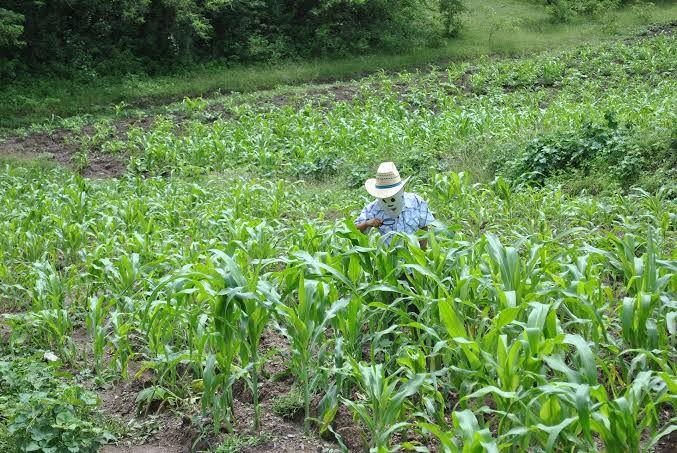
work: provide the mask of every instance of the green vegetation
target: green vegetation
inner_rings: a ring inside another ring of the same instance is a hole
[[[271,410],[277,415],[285,419],[291,419],[304,412],[304,396],[302,391],[295,387],[288,393],[275,397],[272,403]]]
[[[0,156],[0,428],[0,451],[93,451],[117,437],[140,442],[162,429],[163,418],[179,407],[187,444],[226,453],[276,442],[276,415],[318,443],[317,435],[354,450],[389,451],[653,451],[663,442],[673,449],[677,390],[677,193],[675,38],[672,30],[607,41],[610,27],[624,27],[675,12],[673,4],[650,8],[644,18],[619,9],[602,33],[584,2],[550,2],[550,8],[531,2],[507,2],[485,8],[485,20],[477,26],[479,2],[472,2],[456,55],[471,56],[493,48],[501,53],[591,41],[585,45],[516,58],[484,57],[393,74],[378,72],[358,81],[314,86],[278,87],[270,91],[201,97],[167,76],[167,90],[148,77],[148,91],[125,92],[116,100],[181,93],[182,101],[145,110],[120,102],[105,115],[58,118],[8,133],[12,140],[58,137],[64,150],[50,148],[66,166],[50,164],[39,154]],[[428,200],[438,222],[417,236],[397,235],[388,245],[376,233],[361,234],[351,222],[368,200],[361,185],[384,160],[395,160],[402,174],[413,176],[408,188]],[[98,411],[97,383],[141,379],[124,403],[140,418],[129,424]],[[122,163],[115,178],[83,178],[99,161]],[[0,9],[0,28],[10,29],[18,18]],[[558,8],[571,8],[563,24],[552,25]],[[17,124],[44,111],[37,108],[4,124]],[[108,102],[105,93],[93,98],[92,113]],[[262,85],[279,82],[280,73],[261,76]],[[65,104],[64,111],[82,106],[79,100]]]
[[[672,2],[658,3],[654,9],[642,6],[641,13],[630,8],[606,12],[604,20],[580,16],[565,24],[553,23],[547,8],[525,0],[506,0],[488,3],[480,0],[467,0],[467,13],[462,16],[464,25],[458,36],[435,47],[427,47],[393,53],[383,51],[359,56],[337,57],[249,66],[216,63],[183,65],[172,74],[151,76],[137,72],[130,75],[110,75],[112,70],[103,70],[88,77],[67,78],[29,76],[3,85],[0,94],[4,101],[0,106],[0,127],[5,128],[41,123],[51,119],[79,114],[111,115],[115,105],[123,102],[131,105],[148,106],[182,98],[204,96],[215,93],[248,92],[285,85],[327,80],[345,80],[380,69],[391,71],[423,66],[436,62],[468,60],[483,55],[520,55],[535,51],[567,48],[586,43],[604,41],[615,34],[630,34],[641,26],[653,22],[666,22],[677,16],[677,6]]]
[[[675,202],[665,195],[636,192],[630,196],[605,198],[570,197],[555,189],[514,190],[500,180],[490,185],[473,185],[463,174],[443,173],[414,187],[429,200],[441,222],[423,253],[413,238],[401,237],[389,250],[374,236],[361,235],[347,222],[308,221],[314,211],[327,208],[326,200],[305,198],[293,185],[263,185],[244,180],[225,183],[218,178],[185,181],[175,178],[85,180],[57,169],[47,171],[11,166],[2,171],[3,221],[9,232],[3,238],[3,294],[24,304],[26,312],[13,315],[10,342],[23,337],[37,347],[60,345],[73,328],[51,329],[57,312],[72,321],[103,309],[106,348],[114,358],[108,367],[121,374],[132,354],[154,364],[156,383],[181,396],[187,382],[203,379],[206,399],[210,372],[219,380],[222,393],[233,391],[225,366],[244,378],[255,369],[233,356],[228,360],[214,333],[247,315],[238,301],[244,291],[270,304],[269,312],[290,339],[294,376],[313,394],[327,392],[321,420],[330,423],[337,404],[350,404],[369,427],[375,447],[391,445],[389,426],[430,433],[470,445],[463,431],[467,423],[489,428],[482,442],[520,449],[554,446],[593,449],[596,435],[607,445],[638,445],[657,439],[669,422],[659,418],[660,408],[674,403],[674,298]],[[231,278],[234,264],[267,285],[215,287],[212,274]],[[365,345],[382,383],[358,367]],[[226,398],[224,405],[204,407],[217,420],[233,422]],[[211,313],[221,313],[219,292],[232,302],[222,318]],[[45,287],[39,281],[51,281],[49,293],[22,289]],[[67,307],[51,295],[63,293],[72,301]],[[109,302],[103,305],[88,303],[94,293]],[[355,385],[371,393],[353,399]],[[182,360],[190,371],[183,379],[178,371]],[[447,425],[444,416],[452,414],[459,424]],[[245,332],[235,332],[238,343],[246,340]],[[360,208],[357,198],[345,210]],[[393,407],[376,402],[384,397]]]
[[[93,78],[99,73],[113,73],[117,75],[129,71],[159,70],[211,59],[221,59],[232,62],[276,61],[282,58],[327,55],[334,56],[374,49],[399,49],[427,44],[439,36],[437,10],[449,11],[420,0],[394,0],[387,3],[375,0],[314,0],[304,1],[278,0],[210,2],[191,0],[176,2],[165,0],[143,1],[125,1],[114,4],[99,0],[81,0],[76,4],[67,1],[31,2],[7,0],[0,11],[0,47],[5,61],[1,67],[0,77],[14,76],[18,71],[26,71]]]
[[[429,73],[407,72],[394,76],[380,74],[345,87],[352,99],[332,102],[332,91],[321,97],[277,107],[259,99],[227,97],[215,99],[210,105],[224,109],[227,116],[205,123],[211,114],[206,103],[199,109],[186,102],[176,108],[192,117],[179,127],[170,116],[158,117],[150,130],[133,129],[129,132],[130,172],[141,174],[195,175],[216,171],[241,171],[311,180],[338,179],[343,184],[358,186],[380,161],[396,159],[403,172],[427,178],[440,171],[465,169],[487,182],[497,173],[541,182],[548,177],[568,177],[577,181],[576,190],[611,193],[636,184],[652,190],[675,179],[673,107],[677,90],[674,80],[674,37],[660,36],[650,39],[588,47],[529,58],[454,64]]]
[[[236,435],[228,435],[220,446],[214,450],[214,453],[237,453],[249,447],[255,447],[266,443],[269,439],[265,434],[256,436],[250,435]]]
[[[114,435],[95,424],[95,409],[98,404],[97,396],[78,385],[67,385],[59,380],[54,366],[42,365],[33,360],[10,356],[1,356],[0,362],[0,446],[6,447],[4,451],[37,451],[54,452],[71,451],[92,452],[97,451],[100,446],[114,440]]]

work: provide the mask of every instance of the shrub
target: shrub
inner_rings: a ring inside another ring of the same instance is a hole
[[[548,0],[547,2],[549,11],[551,15],[556,22],[568,22],[578,16],[590,16],[599,14],[605,11],[619,7],[622,0]]]
[[[47,365],[30,360],[13,357],[0,357],[0,446],[11,445],[15,447],[7,451],[69,451],[92,452],[97,451],[100,446],[114,439],[112,434],[93,423],[98,397],[93,393],[77,385],[66,385],[56,378],[53,369]]]
[[[655,162],[669,164],[664,160],[655,158],[663,154],[668,157],[670,144],[644,140],[631,125],[619,126],[613,114],[607,112],[605,124],[586,123],[581,130],[559,132],[538,137],[529,142],[520,156],[506,165],[509,174],[514,178],[543,183],[547,178],[576,170],[576,174],[586,176],[595,172],[603,173],[607,178],[627,185],[633,182],[639,177],[641,172],[655,167]]]
[[[0,7],[0,79],[12,77],[15,75],[15,70],[17,62],[15,58],[12,58],[14,51],[26,44],[20,39],[24,31],[23,22],[25,16]]]
[[[439,7],[443,22],[445,35],[451,37],[457,36],[461,29],[462,25],[462,14],[466,9],[463,0],[440,0]]]
[[[112,435],[87,420],[89,413],[98,403],[96,395],[78,386],[69,386],[56,393],[40,392],[19,395],[19,402],[14,409],[14,415],[9,419],[8,431],[22,451],[74,451],[91,452],[98,451],[99,447],[113,439]]]

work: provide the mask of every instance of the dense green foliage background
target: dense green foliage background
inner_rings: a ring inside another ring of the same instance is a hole
[[[6,76],[19,70],[33,69],[48,70],[58,74],[94,71],[105,73],[143,70],[149,63],[151,70],[197,60],[224,58],[234,61],[266,61],[289,57],[302,57],[352,53],[374,48],[393,49],[431,43],[442,29],[435,24],[438,3],[419,0],[161,0],[120,0],[111,2],[98,0],[59,0],[47,2],[37,1],[9,0],[0,11],[0,55],[5,61],[0,70]],[[454,2],[442,2],[443,7],[455,8]]]
[[[224,60],[231,63],[345,55],[375,51],[392,51],[440,45],[443,38],[457,35],[461,27],[467,0],[157,0],[53,0],[5,0],[0,7],[0,80],[32,73],[91,78],[104,74],[163,72],[196,61]],[[547,6],[553,22],[570,22],[583,15],[597,15],[633,2],[626,0],[523,0],[537,10]],[[491,4],[486,4],[486,15],[491,16]]]

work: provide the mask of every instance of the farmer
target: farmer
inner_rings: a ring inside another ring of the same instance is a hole
[[[404,187],[410,178],[402,180],[396,167],[393,162],[383,162],[378,168],[376,178],[368,179],[365,183],[365,187],[368,193],[377,199],[366,206],[355,221],[355,225],[362,233],[371,228],[378,228],[380,233],[386,237],[386,243],[389,243],[393,234],[399,232],[412,234],[420,230],[425,230],[435,220],[428,208],[428,203],[416,194],[405,192]],[[421,248],[425,250],[428,241],[419,241]]]

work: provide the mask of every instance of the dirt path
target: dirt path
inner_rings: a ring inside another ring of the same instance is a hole
[[[32,133],[25,136],[11,136],[5,140],[0,142],[0,157],[7,157],[21,159],[44,159],[77,170],[77,156],[83,146],[82,139],[92,134],[94,129],[90,126],[86,126],[80,133],[65,129],[59,129],[49,132]],[[98,149],[87,149],[87,163],[80,171],[83,176],[96,178],[120,176],[126,171],[127,157],[126,153],[115,154],[105,153]],[[126,132],[131,126],[150,124],[148,120],[136,122],[126,120],[114,124],[116,132],[115,137],[126,138]]]

